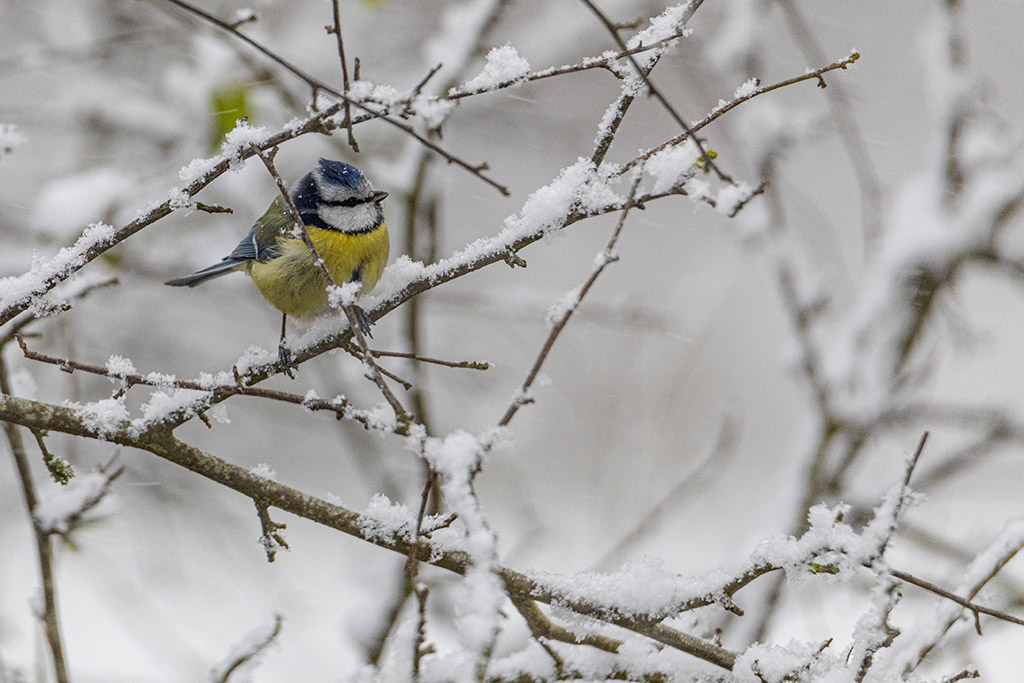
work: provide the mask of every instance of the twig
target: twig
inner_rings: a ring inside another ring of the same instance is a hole
[[[490,363],[486,361],[450,361],[428,357],[420,356],[412,353],[388,351],[370,349],[370,353],[376,358],[385,357],[390,357],[410,359],[420,362],[434,364],[452,368],[479,370],[488,370],[490,367]]]
[[[376,111],[365,104],[331,87],[322,81],[308,74],[232,26],[199,8],[181,0],[164,0],[239,38],[311,86],[315,92],[323,91],[368,113],[374,118],[378,118],[403,131],[423,145],[445,158],[449,163],[453,163],[463,168],[493,187],[506,197],[510,194],[508,188],[482,173],[488,168],[486,163],[473,165],[450,153],[435,143],[416,132],[411,126],[401,122],[383,112]]]
[[[880,542],[875,558],[881,558],[884,554],[898,523],[900,517],[907,504],[908,497],[911,493],[909,486],[910,480],[917,465],[929,436],[929,432],[925,430],[914,453],[906,466],[900,489],[899,498],[890,518],[884,535]]]
[[[242,666],[251,661],[269,647],[279,634],[282,626],[282,617],[279,615],[274,615],[274,625],[269,634],[258,641],[249,645],[245,651],[234,659],[214,680],[218,683],[227,683],[231,675],[240,669]]]
[[[52,479],[57,483],[63,485],[67,484],[75,475],[73,468],[65,459],[50,452],[45,443],[43,431],[38,430],[31,430],[43,458],[44,463]]]
[[[619,61],[630,55],[634,55],[661,48],[685,35],[685,30],[681,29],[661,40],[620,51],[608,56],[586,58],[577,63],[558,67],[551,67],[532,72],[520,78],[507,80],[483,89],[462,90],[456,87],[448,91],[445,99],[453,101],[488,93],[524,82],[532,82],[579,72],[600,68],[616,73],[610,65]]]
[[[716,108],[709,114],[699,121],[693,124],[690,129],[657,146],[653,147],[621,167],[622,172],[627,171],[634,166],[646,160],[663,149],[677,145],[692,137],[694,133],[698,132],[740,105],[767,93],[803,82],[817,79],[819,85],[824,82],[822,76],[830,71],[839,70],[844,70],[860,58],[860,54],[854,51],[846,57],[809,72],[765,86],[759,86],[751,93],[735,98]]]
[[[46,428],[71,435],[103,440],[144,450],[248,497],[261,506],[271,506],[405,555],[411,542],[401,535],[367,535],[363,518],[360,514],[252,473],[243,468],[206,453],[177,438],[171,428],[159,424],[142,433],[131,428],[129,423],[100,435],[84,423],[80,414],[71,408],[7,396],[0,404],[0,421],[13,422],[31,428]],[[577,601],[569,601],[520,573],[502,567],[498,572],[511,592],[550,604],[555,601],[574,610],[639,633],[723,668],[730,668],[737,655],[715,644],[663,626],[652,627],[648,621],[641,622]],[[471,557],[463,552],[436,548],[421,542],[418,552],[418,560],[461,574],[471,565]],[[726,592],[737,590],[774,567],[757,566],[752,568],[723,587]],[[716,590],[714,594],[686,602],[707,605],[722,602]]]
[[[342,397],[329,399],[310,397],[283,391],[244,385],[239,376],[234,384],[220,384],[212,386],[204,382],[193,380],[175,380],[171,381],[139,374],[114,374],[104,367],[64,358],[49,356],[28,349],[23,337],[17,335],[18,342],[26,358],[57,366],[66,372],[81,371],[122,381],[124,385],[119,393],[135,385],[192,390],[206,393],[210,396],[208,400],[211,406],[235,395],[268,399],[300,406],[311,411],[333,411],[339,418],[353,419],[368,428],[375,428],[360,412],[352,407],[351,402]],[[408,435],[407,425],[397,424],[395,434]]]
[[[434,647],[426,643],[426,628],[427,600],[429,593],[428,587],[423,584],[417,584],[413,591],[417,599],[417,621],[416,636],[413,641],[413,648],[412,677],[413,683],[418,683],[420,680],[421,664],[422,658],[436,651]]]
[[[279,532],[286,528],[286,524],[281,524],[273,521],[269,513],[269,507],[270,503],[254,497],[253,501],[256,507],[262,531],[260,539],[265,551],[268,562],[273,563],[276,558],[276,553],[283,549],[287,550],[289,547],[283,536]]]
[[[58,683],[68,683],[69,675],[65,659],[57,610],[56,589],[53,573],[53,553],[50,537],[39,526],[34,515],[38,500],[31,473],[30,463],[24,445],[21,433],[15,423],[4,420],[3,427],[14,460],[31,526],[35,538],[43,597],[42,613],[40,617],[45,627],[45,633],[53,664],[55,676]],[[11,396],[7,366],[0,346],[0,395]]]
[[[603,252],[599,257],[595,267],[576,295],[571,305],[565,308],[554,322],[552,328],[533,365],[527,375],[516,397],[509,406],[498,424],[502,427],[507,426],[521,407],[529,402],[529,392],[556,340],[590,289],[607,266],[618,259],[614,249],[630,211],[636,205],[635,198],[642,174],[637,174],[616,226]]]
[[[572,644],[580,644],[587,645],[606,652],[617,653],[623,641],[606,636],[593,634],[580,635],[557,625],[543,613],[535,601],[527,597],[519,595],[511,595],[511,601],[523,618],[530,630],[535,640],[545,649],[555,662],[557,669],[561,672],[565,662],[554,650],[547,646],[544,640],[549,639]]]
[[[347,62],[345,55],[341,26],[339,0],[332,0],[333,21],[334,21],[333,29],[328,28],[328,33],[334,33],[336,38],[343,79],[343,90],[346,94],[350,91],[350,86]],[[360,150],[354,136],[350,101],[346,98],[344,102],[345,119],[349,146],[357,154]]]
[[[431,493],[437,479],[437,474],[428,464],[424,487],[422,489],[420,505],[418,511],[416,525],[410,545],[405,568],[406,575],[412,579],[418,574],[418,563],[417,559],[420,541],[423,536],[423,523]]]
[[[975,617],[976,631],[981,634],[979,615],[984,614],[1011,623],[1024,626],[1024,619],[1013,616],[1004,612],[980,605],[947,590],[937,585],[900,570],[892,569],[888,572],[894,577],[940,596],[958,604],[972,612]]]
[[[732,182],[731,178],[720,170],[714,162],[713,158],[708,154],[700,140],[694,137],[691,127],[673,107],[664,96],[654,85],[649,76],[649,69],[642,68],[634,55],[630,53],[627,46],[620,36],[614,23],[590,0],[581,0],[598,18],[605,27],[643,81],[652,95],[659,101],[673,119],[693,141],[702,155],[702,162],[715,173],[718,178],[724,182]],[[691,15],[700,5],[702,0],[692,0],[687,11]]]

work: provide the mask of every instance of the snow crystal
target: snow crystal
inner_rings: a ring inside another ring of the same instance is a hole
[[[170,389],[166,390],[159,390],[152,393],[149,401],[142,406],[142,420],[133,420],[132,427],[136,434],[155,423],[162,422],[180,412],[190,416],[194,414],[201,408],[205,408],[210,397],[210,393],[187,389]]]
[[[130,360],[119,355],[111,355],[105,365],[106,370],[112,375],[118,377],[123,377],[129,375],[138,374],[134,365]]]
[[[255,368],[259,368],[271,364],[276,363],[278,359],[278,355],[276,351],[272,352],[268,351],[257,345],[250,345],[236,361],[234,365],[237,369],[239,374],[244,377]]]
[[[196,158],[191,161],[179,171],[179,178],[187,185],[191,185],[195,183],[204,181],[215,169],[218,164],[223,160],[220,156],[209,158]]]
[[[358,525],[365,538],[376,541],[411,540],[416,522],[416,513],[406,505],[391,502],[385,495],[378,493],[373,496],[365,510],[360,514]]]
[[[476,562],[468,568],[460,585],[460,592],[455,603],[456,627],[461,642],[474,651],[482,653],[489,651],[498,628],[498,624],[501,617],[501,608],[505,600],[504,582],[492,569],[491,562],[484,563]]]
[[[392,432],[397,428],[397,422],[394,409],[390,404],[383,402],[373,408],[367,409],[360,409],[349,406],[345,411],[345,416],[354,419],[359,419],[364,420],[368,428],[380,431],[381,433]]]
[[[588,570],[569,575],[562,575],[545,572],[529,572],[530,577],[555,594],[561,600],[573,603],[580,602],[600,606],[609,616],[624,617],[638,616],[651,617],[664,617],[674,614],[682,604],[696,598],[702,598],[717,592],[727,579],[722,573],[716,572],[700,577],[684,577],[665,569],[660,559],[642,558],[625,565],[617,571],[608,573]]]
[[[365,80],[351,81],[348,92],[347,93],[350,99],[359,100],[368,100],[372,97],[376,87],[374,83]]]
[[[415,117],[422,121],[429,128],[437,128],[442,124],[456,104],[454,101],[440,99],[434,96],[421,93],[413,99],[412,106],[415,112]]]
[[[66,401],[63,405],[75,411],[85,427],[98,436],[105,439],[110,438],[127,426],[129,414],[124,402],[125,398],[123,395],[117,398],[111,398],[84,404]]]
[[[72,520],[94,506],[103,496],[109,484],[109,477],[99,472],[76,476],[65,486],[55,485],[47,486],[39,492],[39,499],[32,512],[40,531],[45,532],[67,533]]]
[[[356,280],[340,285],[332,285],[328,287],[328,302],[331,308],[339,309],[344,306],[354,304],[359,295],[362,284],[360,281]]]
[[[750,198],[754,190],[748,183],[738,182],[724,184],[719,190],[716,200],[715,209],[718,212],[727,215],[732,214],[741,203]]]
[[[274,468],[270,465],[266,463],[260,463],[249,469],[249,473],[260,478],[271,480],[276,480],[277,474]]]
[[[485,450],[481,439],[463,430],[456,430],[442,438],[422,437],[417,448],[433,469],[441,475],[441,483],[446,502],[465,527],[465,550],[473,560],[459,585],[459,595],[456,601],[456,628],[460,641],[479,657],[490,651],[501,619],[501,608],[506,599],[503,582],[497,574],[498,568],[496,541],[473,490],[472,481]],[[417,445],[408,440],[407,445]]]
[[[847,581],[861,565],[862,561],[877,552],[876,540],[872,538],[862,538],[847,524],[840,520],[851,511],[848,505],[840,504],[835,507],[819,504],[808,510],[809,529],[799,538],[778,536],[763,541],[751,555],[751,561],[755,564],[770,564],[785,569],[789,581],[798,581],[815,573],[813,567],[828,568],[816,574],[824,574],[834,580]]]
[[[93,223],[88,226],[72,246],[61,248],[53,258],[45,259],[38,255],[34,257],[31,269],[26,273],[16,276],[0,278],[0,310],[23,303],[35,294],[45,291],[47,281],[65,279],[86,263],[86,255],[90,250],[111,244],[115,236],[114,227],[102,223]]]
[[[614,204],[622,202],[622,198],[611,191],[608,185],[610,181],[608,169],[602,167],[600,173],[589,159],[580,156],[575,163],[563,169],[555,180],[531,193],[517,216],[506,218],[501,238],[519,237],[560,227],[564,218],[577,208],[590,212],[595,212]]]
[[[197,207],[194,198],[187,192],[175,187],[168,192],[169,205],[171,209],[176,211],[180,210],[184,212],[186,216],[194,212]]]
[[[821,644],[793,642],[786,646],[770,645],[756,643],[752,645],[737,658],[733,671],[736,683],[782,683],[793,679],[794,675],[801,672],[806,672],[818,657]],[[825,671],[834,668],[841,668],[842,664],[828,657],[826,666],[820,667]],[[800,680],[820,680],[816,675],[800,676]]]
[[[642,46],[648,46],[669,38],[679,32],[690,9],[691,2],[687,1],[683,3],[667,8],[659,15],[651,19],[648,27],[634,35],[626,42],[627,48],[632,49]],[[637,62],[643,67],[647,66],[665,50],[653,50],[648,52],[636,55]],[[675,39],[670,41],[664,48],[667,49],[674,46],[679,40]],[[683,35],[689,35],[689,30],[685,30]]]
[[[491,91],[504,84],[525,78],[531,70],[528,61],[517,53],[515,48],[509,44],[491,49],[487,55],[485,64],[481,72],[462,85],[460,89],[464,91]]]
[[[758,79],[752,77],[734,91],[734,99],[746,98],[758,92],[760,88]]]
[[[243,151],[248,150],[251,144],[262,145],[271,135],[265,127],[253,127],[246,120],[242,119],[237,122],[235,127],[225,135],[225,139],[221,147],[221,156],[230,160],[230,169],[238,173],[243,168],[241,164]]]
[[[477,438],[464,430],[457,430],[442,438],[428,438],[424,447],[424,456],[434,470],[446,476],[458,476],[465,472],[476,468],[482,454],[481,445]]]
[[[563,321],[567,315],[573,311],[578,305],[580,301],[581,287],[577,287],[564,293],[557,302],[551,305],[547,310],[545,316],[545,321],[548,327],[553,327]]]
[[[698,146],[691,140],[687,140],[680,144],[666,148],[655,153],[644,163],[644,171],[655,180],[650,192],[657,194],[669,191],[684,177],[694,172],[694,166],[703,156]]]

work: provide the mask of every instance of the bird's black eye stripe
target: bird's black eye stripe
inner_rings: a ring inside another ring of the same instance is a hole
[[[372,198],[351,197],[343,200],[333,200],[321,199],[320,203],[324,205],[331,206],[353,207],[365,203],[372,201]]]

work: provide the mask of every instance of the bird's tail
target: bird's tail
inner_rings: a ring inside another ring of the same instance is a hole
[[[228,258],[218,263],[183,277],[166,281],[164,284],[171,286],[183,286],[194,287],[201,284],[206,281],[229,273],[237,269],[239,265],[243,264],[247,259]]]

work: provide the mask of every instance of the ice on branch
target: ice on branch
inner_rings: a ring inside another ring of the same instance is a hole
[[[357,280],[340,285],[330,285],[328,288],[328,302],[330,307],[334,309],[339,309],[345,306],[354,304],[359,295],[362,283]]]
[[[238,121],[234,129],[227,133],[221,147],[221,157],[230,160],[230,169],[237,172],[241,170],[242,153],[250,148],[250,144],[261,145],[270,137],[270,132],[264,127],[253,127],[245,119]]]
[[[749,97],[757,93],[760,88],[758,79],[754,78],[750,78],[735,90],[734,95],[734,99],[739,99]]]
[[[649,46],[662,41],[668,40],[663,49],[672,48],[678,41],[679,34],[689,35],[689,30],[683,30],[683,24],[690,10],[691,3],[689,1],[665,9],[661,14],[651,19],[648,27],[631,37],[626,44],[628,49],[632,49],[642,46]],[[641,66],[646,68],[663,50],[637,54],[636,59]]]
[[[179,171],[179,178],[188,185],[198,182],[204,181],[215,169],[216,165],[223,160],[219,157],[214,157],[210,158],[196,158],[191,161]]]
[[[728,579],[723,573],[717,572],[697,577],[686,577],[667,570],[660,559],[642,558],[624,565],[620,570],[608,573],[589,570],[567,575],[562,575],[546,572],[530,572],[531,578],[566,602],[591,605],[602,617],[629,618],[659,619],[674,615],[688,601],[717,593]]]
[[[458,88],[463,91],[491,91],[504,84],[517,81],[526,77],[530,71],[529,62],[519,54],[513,46],[507,45],[491,49],[486,58],[486,62],[481,72]]]
[[[755,192],[755,188],[744,182],[734,182],[723,185],[718,192],[715,201],[715,210],[720,213],[730,216],[734,214],[738,208],[751,199]]]
[[[0,310],[20,304],[36,295],[41,295],[46,289],[49,282],[63,280],[84,264],[90,251],[112,244],[116,233],[113,227],[102,223],[94,223],[89,225],[72,246],[63,248],[49,260],[35,255],[31,269],[23,275],[0,278]],[[38,314],[44,314],[46,310],[40,309]]]
[[[410,541],[415,528],[417,516],[414,510],[401,503],[394,503],[383,494],[379,493],[373,496],[367,507],[360,515],[358,524],[365,538],[376,541]]]
[[[39,499],[33,511],[33,516],[39,530],[44,533],[67,533],[75,520],[80,518],[82,514],[96,506],[104,496],[110,484],[111,477],[101,472],[95,472],[77,476],[64,486],[56,485],[48,486],[39,492]]]
[[[466,570],[456,605],[456,627],[460,640],[476,661],[467,660],[464,665],[468,668],[455,678],[463,680],[487,657],[496,636],[501,618],[501,609],[506,599],[503,582],[497,574],[500,567],[497,557],[496,539],[488,524],[472,486],[473,478],[478,470],[485,451],[484,445],[494,439],[492,433],[479,438],[463,430],[457,430],[442,438],[428,437],[408,437],[407,446],[422,454],[433,470],[439,474],[446,503],[465,527],[465,550],[471,557],[472,563]]]
[[[451,256],[427,267],[402,257],[386,270],[376,292],[368,301],[377,301],[388,298],[414,278],[439,276],[487,256],[508,252],[509,247],[521,239],[560,228],[572,213],[596,214],[610,206],[621,205],[625,200],[612,189],[612,183],[616,180],[615,167],[603,165],[597,170],[590,160],[581,157],[573,164],[563,169],[551,183],[536,190],[527,199],[519,213],[506,217],[502,230],[497,235],[477,240]]]
[[[421,93],[412,100],[412,106],[415,111],[415,118],[421,120],[427,128],[436,128],[441,125],[455,106],[455,102],[439,98],[427,94]]]
[[[105,365],[106,370],[114,377],[124,377],[128,375],[132,375],[137,374],[137,370],[131,360],[115,354],[110,356]]]
[[[172,210],[179,211],[183,211],[186,216],[195,211],[197,207],[194,198],[187,192],[174,186],[168,193],[169,205]]]
[[[654,182],[650,192],[657,194],[667,192],[677,185],[681,180],[693,175],[696,163],[704,156],[693,140],[687,140],[680,144],[663,149],[651,156],[644,164],[644,171],[652,177]]]
[[[354,419],[361,420],[369,428],[377,431],[381,433],[387,433],[394,432],[397,427],[397,421],[394,409],[391,405],[385,402],[382,402],[373,408],[367,409],[360,409],[349,406],[345,411],[345,416]]]
[[[132,419],[125,402],[125,395],[82,404],[77,402],[65,401],[64,406],[73,410],[86,428],[100,438],[111,439],[122,433],[137,437],[151,427],[173,417],[180,416],[191,417],[208,408],[211,394],[201,391],[169,387],[152,392],[149,401],[141,406],[142,417]],[[151,373],[146,379],[153,382],[155,373]]]
[[[734,683],[780,683],[793,680],[830,682],[853,681],[848,672],[843,671],[845,667],[843,661],[822,650],[822,643],[807,643],[793,642],[786,646],[755,643],[738,657],[733,669]]]
[[[559,300],[550,306],[547,310],[545,316],[545,321],[548,326],[553,327],[559,323],[571,312],[579,305],[580,300],[581,288],[577,287],[564,293]]]
[[[236,122],[236,126],[225,135],[225,139],[221,146],[221,151],[219,155],[208,158],[195,158],[179,171],[179,177],[187,186],[199,182],[205,181],[208,177],[223,160],[228,159],[231,170],[237,172],[241,170],[243,153],[249,150],[251,144],[262,145],[272,134],[264,127],[252,127],[246,119],[241,119]],[[171,190],[171,202],[175,201],[175,190]],[[178,196],[177,201],[182,202],[186,200]],[[289,126],[295,126],[293,121]]]

